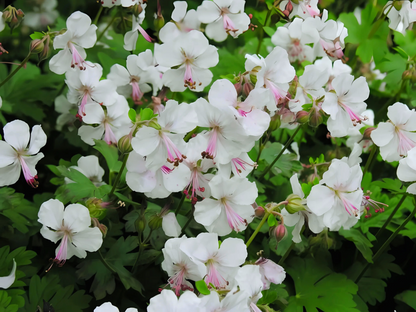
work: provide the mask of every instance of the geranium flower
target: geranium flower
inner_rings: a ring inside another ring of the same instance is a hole
[[[38,161],[44,157],[44,153],[39,153],[39,151],[46,143],[47,138],[41,126],[37,125],[32,128],[31,134],[29,134],[29,126],[23,121],[19,120],[15,120],[6,124],[3,129],[4,133],[4,141],[0,141],[0,186],[15,184],[19,178],[21,169],[22,169],[26,182],[33,187],[38,187],[38,182],[36,181],[37,173],[35,167]]]
[[[101,230],[97,227],[91,228],[91,219],[88,208],[80,204],[71,204],[66,207],[58,200],[54,199],[50,199],[41,205],[38,215],[38,222],[43,225],[40,231],[43,237],[55,243],[62,240],[56,250],[56,256],[54,261],[60,265],[64,265],[65,261],[75,255],[80,258],[85,258],[87,254],[86,251],[92,252],[96,251],[101,247],[103,240]]]

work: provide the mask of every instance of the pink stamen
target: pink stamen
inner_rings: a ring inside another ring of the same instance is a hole
[[[81,70],[85,70],[86,68],[84,64],[85,64],[85,61],[77,50],[75,46],[72,42],[70,42],[68,43],[72,56],[71,67],[74,68],[77,66]]]
[[[223,14],[223,26],[225,30],[229,35],[230,32],[234,32],[234,33],[238,31],[238,29],[235,29],[235,25],[234,24],[227,14]]]
[[[60,247],[54,261],[58,263],[59,266],[61,266],[65,264],[67,258],[68,240],[68,235],[66,234],[64,234],[64,236],[60,245]]]
[[[197,196],[199,192],[204,192],[205,188],[200,186],[200,179],[202,179],[206,180],[203,176],[198,170],[199,169],[195,168],[192,171],[190,180],[184,191],[185,194],[188,199],[190,198],[192,202],[192,204],[196,204],[197,200]]]
[[[228,284],[228,282],[224,279],[215,266],[215,264],[210,262],[207,266],[208,272],[207,276],[205,277],[205,281],[207,285],[212,284],[217,288],[225,288]]]
[[[240,228],[243,227],[245,228],[247,225],[247,220],[243,219],[239,214],[235,212],[231,206],[225,201],[223,203],[225,209],[228,225],[229,223],[230,228],[237,232],[241,232]]]
[[[139,24],[138,26],[138,30],[142,35],[145,39],[147,41],[152,43],[153,41],[153,40],[147,33]]]
[[[110,125],[107,121],[105,122],[104,123],[105,131],[104,140],[108,145],[113,144],[117,145],[118,142],[113,131],[112,130]]]
[[[132,87],[132,97],[135,104],[138,105],[143,104],[143,102],[141,100],[142,96],[143,98],[143,93],[140,89],[138,82],[134,81],[133,80],[130,84]]]
[[[82,98],[81,103],[78,110],[78,115],[82,117],[81,118],[86,115],[85,111],[85,107],[88,102],[89,97],[89,93],[87,92],[85,92]]]
[[[215,127],[210,133],[208,145],[206,151],[202,153],[203,158],[213,159],[216,157],[217,151],[217,141],[218,135],[217,130]]]
[[[177,296],[181,295],[180,294],[180,290],[181,290],[183,285],[185,285],[185,280],[186,266],[180,264],[174,266],[181,268],[172,276],[168,279],[168,283],[170,284],[172,289],[174,289]]]
[[[239,176],[242,171],[242,170],[246,171],[246,166],[250,166],[253,167],[253,165],[247,162],[240,158],[232,158],[231,162],[237,172],[237,173]]]
[[[278,102],[283,98],[285,98],[285,95],[282,94],[285,92],[283,92],[273,83],[269,80],[267,78],[265,81],[265,87],[271,90],[275,98],[276,102]]]
[[[191,89],[196,89],[196,83],[193,79],[192,72],[192,68],[188,61],[185,64],[184,84],[185,87],[189,87]]]
[[[350,118],[353,123],[354,126],[360,123],[364,120],[366,120],[366,118],[359,115],[354,112],[350,107],[343,103],[339,102],[339,104],[348,114]]]
[[[161,135],[166,147],[168,155],[167,161],[171,163],[174,163],[175,166],[178,166],[180,161],[181,162],[182,162],[184,157],[183,156],[182,154],[176,146],[168,136],[162,132],[162,135]]]
[[[19,157],[20,164],[21,164],[24,177],[26,181],[31,187],[36,188],[38,187],[39,183],[36,179],[37,179],[37,175],[35,176],[32,175],[28,166],[25,161],[23,157]]]
[[[164,166],[161,167],[162,172],[165,174],[170,174],[173,170],[168,167],[164,165]]]
[[[355,207],[349,200],[344,198],[345,197],[340,196],[341,201],[342,201],[346,211],[347,211],[350,216],[352,215],[356,216],[358,215],[357,210],[358,212],[358,208]]]
[[[254,302],[251,302],[250,305],[251,310],[255,312],[261,312],[261,311]]]
[[[409,138],[404,132],[396,127],[396,132],[398,136],[399,140],[399,142],[398,151],[400,156],[405,156],[409,150],[416,146],[416,143]]]

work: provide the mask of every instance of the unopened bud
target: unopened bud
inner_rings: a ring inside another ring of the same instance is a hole
[[[412,79],[413,74],[411,70],[405,70],[402,75],[402,79],[404,80],[408,80]]]
[[[31,53],[36,54],[37,54],[41,53],[44,49],[45,46],[44,45],[43,40],[39,39],[35,39],[31,41],[29,49]]]
[[[243,86],[243,95],[247,97],[254,88],[254,84],[250,81],[246,81]],[[257,81],[257,76],[256,79]]]
[[[296,122],[300,123],[301,124],[307,123],[309,120],[309,113],[305,111],[300,111],[296,113]]]
[[[164,26],[165,22],[163,16],[160,14],[158,14],[154,20],[154,24],[156,32],[157,32]]]
[[[309,123],[308,121],[309,126],[314,127],[318,127],[323,121],[323,113],[320,109],[316,107],[312,107],[311,111],[309,113]]]
[[[142,13],[143,9],[141,5],[142,4],[135,4],[134,6],[130,7],[131,10],[135,17],[137,17]]]
[[[144,215],[142,215],[137,218],[135,222],[135,227],[136,231],[140,234],[143,233],[143,232],[146,227],[146,219]]]
[[[255,216],[261,218],[264,216],[265,212],[264,208],[260,206],[258,206],[255,210]]]
[[[235,89],[237,93],[237,95],[241,95],[242,91],[242,82],[240,78],[238,82],[234,84]]]
[[[118,144],[118,148],[122,154],[129,154],[133,149],[131,144],[132,138],[132,136],[129,132],[129,134],[125,135],[119,139]]]
[[[50,50],[50,37],[48,34],[45,39],[44,37],[44,47],[42,51],[38,54],[39,62],[40,62],[48,58]]]
[[[279,128],[280,128],[281,124],[280,114],[275,114],[271,119],[271,121],[268,130],[272,132],[273,131]]]
[[[393,5],[396,10],[400,11],[402,8],[402,4],[403,6],[404,1],[393,1]]]
[[[4,10],[3,15],[4,22],[8,24],[11,30],[12,30],[20,25],[21,21],[23,20],[24,14],[22,10],[21,9],[17,9],[10,5]]]
[[[293,3],[298,4],[299,4],[299,0],[291,0]],[[289,0],[289,2],[290,2],[290,1]]]
[[[272,236],[278,243],[284,239],[287,235],[287,231],[286,227],[282,224],[279,224],[278,226],[272,229],[272,233],[271,234]]]
[[[288,196],[286,200],[288,202],[286,205],[286,210],[291,214],[293,214],[300,211],[306,210],[303,204],[304,200],[298,195],[294,194],[292,194]]]
[[[106,215],[107,213],[107,209],[106,209],[109,205],[109,203],[105,202],[104,203],[101,199],[95,198],[91,198],[86,201],[85,205],[88,209],[92,218],[96,218],[99,220],[103,219]]]
[[[161,227],[162,225],[163,218],[159,215],[155,214],[156,215],[151,216],[149,221],[148,224],[150,228],[150,229],[155,230]]]
[[[157,130],[161,130],[162,128],[158,123],[156,119],[153,119],[149,121],[148,126],[149,127],[151,127]]]
[[[365,128],[363,135],[363,140],[371,140],[371,134],[374,129],[375,131],[375,128],[374,127],[370,127],[366,129]]]

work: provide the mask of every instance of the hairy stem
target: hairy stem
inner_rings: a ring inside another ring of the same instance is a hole
[[[264,225],[268,218],[270,214],[271,213],[265,212],[265,216],[264,214],[263,218],[257,227],[254,232],[249,239],[246,244],[246,247],[248,247],[252,242],[260,230],[263,225]]]
[[[377,153],[379,149],[378,148],[378,147],[374,145],[371,151],[364,168],[363,175],[364,176],[366,172],[368,172],[369,169],[374,157]]]
[[[125,154],[122,165],[116,177],[113,185],[111,190],[109,194],[109,196],[113,195],[118,183],[126,165],[128,158],[129,154]]]
[[[29,53],[26,57],[15,70],[6,77],[5,80],[0,83],[0,88],[6,83],[22,68],[28,61],[30,58],[31,54],[29,51]]]
[[[179,203],[178,206],[175,211],[175,215],[179,215],[178,214],[184,202],[186,195],[185,197],[185,193],[183,193]]]

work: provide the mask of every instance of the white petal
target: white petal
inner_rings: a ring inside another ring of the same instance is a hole
[[[205,198],[205,199],[195,205],[195,210],[194,215],[195,221],[205,226],[211,225],[219,216],[222,210],[219,201],[208,198]]]
[[[179,237],[179,236],[181,232],[181,228],[176,218],[176,217],[175,213],[171,212],[169,213],[163,217],[162,222],[162,228],[165,234],[166,235],[170,237]]]
[[[90,145],[94,145],[95,144],[94,139],[99,141],[102,137],[104,133],[104,126],[102,125],[95,127],[83,125],[78,130],[78,134],[84,142]]]
[[[46,145],[47,137],[45,133],[40,125],[35,125],[32,129],[29,146],[29,148],[27,152],[28,155],[33,155],[39,152],[40,148],[41,148]]]
[[[12,146],[18,151],[22,151],[26,149],[29,141],[29,127],[27,123],[23,121],[19,120],[15,120],[10,122],[5,125],[3,129],[4,133],[4,140]]]
[[[42,204],[39,211],[38,216],[38,222],[50,228],[55,230],[59,230],[62,226],[63,217],[64,213],[64,207],[63,203],[58,200],[54,199],[50,199]]]
[[[99,228],[98,227],[90,228],[89,227],[79,232],[78,232],[72,236],[72,243],[78,248],[91,252],[97,251],[101,246],[103,241],[102,234]]]
[[[11,272],[8,276],[2,277],[0,277],[0,288],[6,289],[10,287],[14,282],[15,280],[15,276],[17,265],[15,259],[13,259],[13,266]],[[1,15],[0,17],[1,19]]]
[[[65,48],[64,50],[60,51],[50,59],[49,63],[49,67],[52,72],[59,75],[63,74],[68,71],[71,67],[72,55],[69,49]]]
[[[16,161],[10,165],[6,166],[7,167],[0,168],[0,186],[11,185],[17,182],[19,178],[21,169],[20,163],[16,158]]]
[[[313,186],[310,194],[307,198],[307,204],[310,209],[314,213],[319,216],[324,214],[332,208],[335,200],[335,196],[334,192],[327,187],[322,185]]]
[[[11,164],[17,160],[17,156],[18,156],[16,152],[9,144],[4,141],[0,141],[0,168],[2,168],[7,166]]]
[[[246,244],[245,246],[244,241],[238,238],[228,238],[223,241],[217,254],[217,260],[222,266],[233,267],[238,267],[244,263],[248,254]]]
[[[91,219],[88,208],[80,204],[70,204],[65,209],[63,217],[64,221],[64,225],[68,227],[72,232],[80,232],[88,228],[91,224]]]

